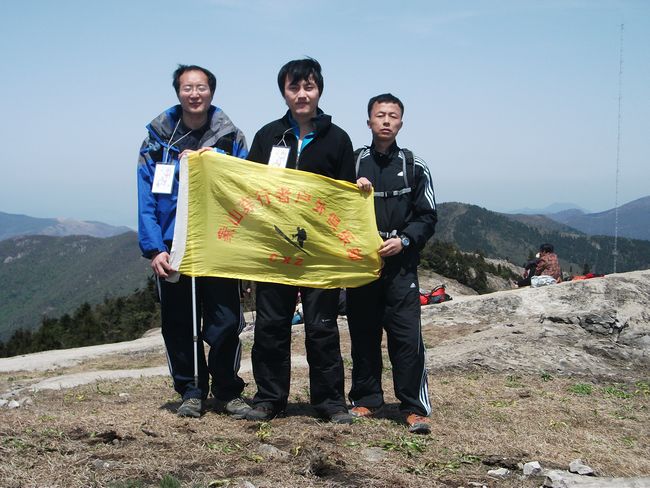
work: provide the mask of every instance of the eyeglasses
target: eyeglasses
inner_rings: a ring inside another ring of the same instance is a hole
[[[190,94],[195,90],[200,94],[205,94],[209,93],[210,89],[209,86],[205,85],[184,85],[180,87],[180,92],[184,93],[185,94]]]

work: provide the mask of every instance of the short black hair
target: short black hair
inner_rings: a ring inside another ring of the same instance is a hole
[[[404,114],[404,106],[400,99],[390,93],[385,93],[373,97],[369,100],[367,109],[368,113],[368,119],[371,116],[372,108],[375,103],[395,103],[400,107],[401,111],[402,118]]]
[[[312,58],[306,58],[304,59],[294,60],[287,63],[279,70],[277,81],[281,93],[284,97],[284,92],[285,80],[289,77],[290,83],[292,83],[303,80],[307,81],[312,75],[319,90],[319,95],[322,95],[324,82],[321,70],[321,66],[318,61]]]
[[[216,78],[214,74],[208,70],[202,67],[195,65],[185,65],[179,64],[177,69],[173,72],[173,87],[178,95],[180,88],[180,79],[181,75],[188,71],[201,71],[207,76],[208,80],[208,84],[213,96],[216,88]]]
[[[553,253],[554,251],[554,247],[552,244],[548,243],[545,243],[541,245],[539,249],[540,252],[544,252]]]

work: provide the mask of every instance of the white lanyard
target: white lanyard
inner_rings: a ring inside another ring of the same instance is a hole
[[[170,147],[177,143],[189,135],[194,131],[191,130],[182,136],[177,139],[177,140],[172,142],[174,136],[179,126],[181,119],[179,118],[171,135],[168,142],[167,147],[164,151],[163,164],[167,164],[169,156],[169,151]]]

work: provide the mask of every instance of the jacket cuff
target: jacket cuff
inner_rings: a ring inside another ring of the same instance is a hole
[[[143,253],[142,256],[148,259],[152,259],[158,254],[162,252],[169,252],[166,248],[164,249],[157,249],[149,250]]]

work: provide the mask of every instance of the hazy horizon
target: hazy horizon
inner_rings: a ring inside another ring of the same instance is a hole
[[[500,211],[485,207],[487,210],[506,214],[547,214],[559,212],[564,210],[575,209],[582,211],[586,214],[593,214],[605,212],[614,209],[612,208],[599,211],[593,211],[578,206],[569,202],[555,202],[543,208],[532,208],[522,207]],[[77,219],[73,217],[51,216],[37,216],[19,213],[6,212],[0,208],[0,212],[16,215],[21,215],[26,217],[66,220],[81,221],[90,223],[94,222],[118,227],[122,226],[127,227],[134,231],[137,231],[137,225],[119,224],[113,224],[95,219]],[[469,202],[457,202],[452,201],[448,202],[437,202],[438,204],[443,203],[456,203],[476,205]],[[623,206],[632,202],[622,202],[619,207]],[[632,201],[650,197],[649,195]]]
[[[0,58],[7,69],[0,82],[5,117],[0,122],[7,143],[3,156],[4,180],[0,211],[39,217],[97,221],[136,228],[136,156],[149,121],[176,102],[170,76],[178,63],[202,65],[216,73],[218,82],[213,104],[222,108],[245,133],[249,146],[257,129],[286,112],[276,82],[277,70],[288,60],[311,55],[322,63],[325,82],[320,107],[349,133],[355,147],[371,143],[365,107],[370,96],[390,91],[405,102],[404,124],[397,143],[414,151],[431,166],[438,202],[459,201],[501,212],[524,208],[542,209],[556,202],[569,202],[595,213],[615,207],[621,24],[624,24],[621,127],[618,205],[650,195],[650,2],[639,0],[563,0],[531,1],[501,0],[405,2],[398,8],[388,1],[343,2],[339,0],[298,3],[281,0],[189,0],[181,4],[167,0],[97,2],[28,0],[1,4],[6,40],[0,47]]]

